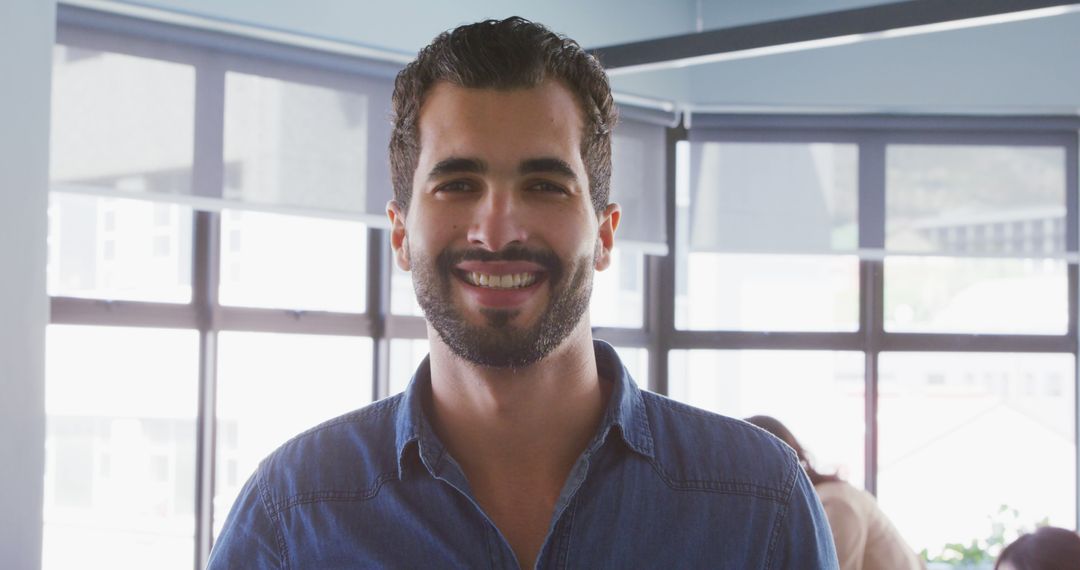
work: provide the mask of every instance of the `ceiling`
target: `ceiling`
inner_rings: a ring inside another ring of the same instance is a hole
[[[621,74],[611,78],[617,92],[676,102],[700,109],[725,110],[1017,114],[1078,114],[1080,99],[1080,12],[1051,17],[913,36],[871,41],[666,70]],[[640,0],[549,0],[545,2],[514,0],[460,0],[454,3],[416,0],[401,0],[391,3],[351,0],[152,0],[145,1],[99,0],[103,3],[135,4],[412,54],[442,30],[480,19],[519,15],[541,22],[591,48],[886,3],[880,0],[677,0],[664,2]]]

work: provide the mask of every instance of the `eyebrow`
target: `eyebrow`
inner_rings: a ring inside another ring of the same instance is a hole
[[[474,174],[485,174],[488,170],[488,166],[483,160],[472,158],[452,157],[438,162],[429,172],[428,176],[430,180],[453,174],[469,173]],[[573,170],[568,163],[560,159],[550,157],[523,160],[518,168],[519,174],[524,175],[540,173],[554,174],[572,180],[576,181],[577,177]]]
[[[573,170],[568,163],[559,158],[544,158],[530,159],[522,162],[519,167],[519,173],[523,175],[538,173],[556,174],[565,178],[576,181],[577,178]]]
[[[429,180],[434,179],[450,174],[468,173],[481,174],[487,172],[487,166],[485,162],[478,159],[455,157],[451,157],[437,163],[429,172],[428,176]]]

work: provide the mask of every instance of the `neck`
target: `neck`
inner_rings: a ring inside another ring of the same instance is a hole
[[[432,340],[431,373],[433,424],[454,458],[459,462],[472,484],[513,476],[521,483],[523,477],[539,485],[560,488],[571,467],[596,431],[604,409],[605,388],[598,375],[588,321],[583,319],[575,331],[551,354],[532,366],[514,369],[476,366],[454,355],[432,330],[428,332]]]

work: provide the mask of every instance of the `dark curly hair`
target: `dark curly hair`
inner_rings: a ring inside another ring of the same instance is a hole
[[[519,17],[511,17],[504,20],[489,20],[462,26],[439,35],[409,64],[397,75],[393,97],[393,128],[389,147],[394,198],[407,211],[412,191],[412,181],[420,152],[418,118],[426,94],[437,82],[444,81],[466,88],[485,88],[505,90],[536,87],[549,78],[559,80],[574,93],[583,112],[584,124],[581,153],[587,172],[593,206],[598,213],[608,204],[610,190],[611,162],[611,133],[618,118],[607,77],[601,65],[575,41],[555,33],[544,26]]]
[[[1022,535],[1001,552],[995,564],[995,570],[1007,563],[1017,570],[1080,570],[1080,535],[1073,531],[1055,527],[1041,527],[1033,533]]]

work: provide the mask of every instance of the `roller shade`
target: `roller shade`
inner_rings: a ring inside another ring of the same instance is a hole
[[[401,64],[321,52],[260,40],[69,8],[61,14],[53,65],[53,124],[65,126],[53,132],[51,183],[54,192],[158,201],[213,211],[232,209],[354,220],[386,228],[385,203],[392,198],[388,155],[393,79]],[[666,166],[666,129],[677,122],[676,113],[621,103],[620,121],[613,133],[612,198],[624,207],[617,238],[620,249],[663,255],[667,253],[665,218]]]
[[[671,123],[673,116],[621,105],[619,123],[613,133],[612,156],[611,200],[620,204],[622,213],[621,222],[616,234],[616,243],[619,248],[655,255],[666,255],[668,251],[666,237],[666,129]]]
[[[692,250],[713,252],[804,253],[854,252],[858,246],[857,215],[857,147],[851,144],[807,143],[769,143],[716,141],[692,132],[690,155],[691,220],[690,245]]]
[[[183,205],[202,210],[236,209],[355,220],[377,227],[386,227],[385,205],[392,197],[387,146],[390,133],[390,101],[396,64],[368,61],[277,46],[263,50],[273,58],[255,56],[259,42],[196,32],[182,35],[188,42],[164,44],[134,23],[130,35],[119,33],[92,17],[85,27],[61,26],[53,62],[53,125],[64,125],[52,135],[51,186],[54,192],[149,200]]]
[[[854,254],[867,260],[889,255],[1013,258],[1051,258],[1076,259],[1075,206],[1066,190],[1075,186],[1075,134],[1055,132],[945,132],[859,128],[815,132],[777,129],[773,123],[757,130],[741,124],[730,128],[693,128],[689,135],[689,244],[692,251],[738,253]]]

